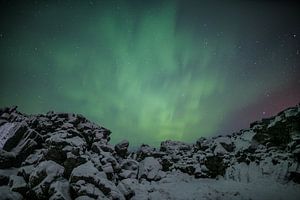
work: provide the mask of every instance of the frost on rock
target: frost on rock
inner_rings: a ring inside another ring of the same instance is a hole
[[[186,200],[199,199],[230,199],[234,200],[245,199],[261,200],[270,199],[297,199],[300,195],[300,105],[281,111],[275,116],[251,123],[249,128],[232,134],[206,138],[202,137],[193,143],[167,140],[162,142],[159,148],[155,148],[143,143],[136,151],[128,151],[129,142],[124,140],[114,145],[109,143],[111,131],[92,122],[81,115],[77,114],[49,112],[45,114],[33,115],[26,115],[17,111],[16,107],[0,109],[0,199],[36,199],[67,200],[71,199],[84,200],[95,199],[112,200],[145,200],[168,199]]]
[[[139,166],[138,179],[145,178],[148,180],[158,180],[162,178],[160,172],[162,168],[161,164],[154,158],[152,157],[147,157],[142,161],[140,162]]]
[[[15,127],[19,124],[15,123],[5,123],[1,126],[0,127],[0,149],[2,149],[4,145],[10,137],[16,133],[16,131],[18,131],[18,128]],[[16,130],[14,130],[15,128]]]

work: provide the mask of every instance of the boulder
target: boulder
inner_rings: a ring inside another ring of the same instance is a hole
[[[147,157],[153,157],[158,158],[162,157],[167,154],[164,152],[157,151],[155,148],[151,147],[150,146],[146,144],[142,144],[138,150],[137,149],[137,153],[136,160],[140,162],[142,160]]]
[[[3,146],[3,150],[12,152],[15,154],[16,158],[15,165],[20,165],[25,158],[32,153],[35,149],[39,147],[42,141],[42,138],[40,134],[34,130],[29,128],[27,123],[23,121],[23,122],[6,123],[6,124],[0,127],[1,136],[0,140],[2,141]],[[3,126],[11,126],[9,127],[3,128]]]
[[[124,158],[126,157],[129,144],[130,143],[126,140],[124,140],[119,143],[115,145],[115,150],[118,155]]]
[[[28,189],[27,184],[24,179],[23,177],[14,175],[11,175],[9,179],[9,186],[10,186],[12,191],[17,192],[23,195],[25,195]]]
[[[196,145],[199,150],[203,151],[207,150],[210,146],[209,142],[210,142],[209,140],[203,137],[199,138],[196,142]]]
[[[138,166],[139,164],[136,160],[132,159],[124,159],[120,165],[121,168],[127,170],[133,171],[137,171],[138,170]]]
[[[125,199],[129,199],[135,195],[134,186],[139,184],[138,180],[130,178],[126,179],[125,179],[121,181],[120,182],[117,187],[118,187],[118,188],[122,194],[127,198]]]
[[[63,178],[56,181],[52,182],[49,188],[49,190],[48,192],[50,197],[49,200],[71,200],[70,190],[69,192],[70,187],[69,183],[65,178],[64,180]]]
[[[221,145],[226,151],[227,152],[232,152],[234,150],[235,146],[231,138],[227,136],[223,136],[216,138],[214,142],[217,145]]]
[[[183,142],[178,141],[174,141],[169,140],[162,142],[161,141],[160,150],[161,151],[166,152],[170,154],[175,153],[181,152],[183,151],[187,151],[191,150],[191,146],[190,145]]]
[[[89,199],[99,199],[108,200],[108,198],[104,195],[102,191],[94,185],[83,180],[80,180],[75,183],[72,184],[72,188],[75,193],[75,197],[77,197],[76,199],[84,200]]]
[[[11,152],[8,152],[2,149],[0,149],[0,169],[9,168],[13,166],[14,166],[16,157],[15,153]]]
[[[37,164],[40,162],[44,161],[45,160],[44,156],[47,151],[46,149],[40,149],[36,150],[31,154],[22,162],[22,166],[28,165],[32,165]]]
[[[87,183],[91,183],[95,185],[97,185],[101,178],[107,178],[106,174],[104,172],[100,172],[97,168],[94,167],[93,163],[89,161],[83,164],[78,166],[79,167],[74,168],[70,176],[70,181],[71,183],[75,183],[80,180],[83,180],[87,182]]]
[[[18,169],[18,173],[17,174],[18,176],[22,176],[25,180],[27,182],[29,182],[29,178],[31,174],[32,174],[35,169],[35,166],[33,165],[25,165],[27,166],[23,166]]]
[[[161,179],[160,173],[159,173],[162,169],[162,167],[158,160],[157,160],[153,157],[146,157],[144,160],[139,163],[138,179],[144,178],[148,180],[157,180]]]
[[[15,147],[22,138],[22,135],[28,130],[28,126],[27,123],[23,122],[17,122],[13,123],[6,123],[0,127],[0,149],[2,148],[7,151],[9,151]]]
[[[210,177],[214,178],[218,176],[219,175],[223,176],[225,174],[226,166],[223,161],[223,158],[218,156],[209,156],[207,157],[206,158],[205,165],[209,171],[208,173]]]
[[[116,187],[114,183],[108,180],[106,174],[103,172],[99,172],[97,168],[96,169],[90,161],[86,163],[75,168],[72,172],[70,177],[70,181],[74,190],[77,191],[77,196],[86,195],[88,194],[85,192],[90,189],[88,188],[94,187],[98,189],[102,193],[107,196],[114,198],[124,199],[123,195],[122,195]],[[84,193],[79,192],[81,191],[85,191]],[[97,194],[99,193],[98,191]]]
[[[48,191],[51,184],[56,180],[64,176],[64,167],[58,164],[53,161],[43,161],[36,167],[30,175],[29,180],[29,186],[31,189],[31,194],[35,196],[35,197],[39,199],[48,198]]]
[[[7,186],[0,186],[0,189],[1,199],[6,200],[23,200],[23,196],[20,193],[9,190],[11,189]]]
[[[4,170],[0,169],[0,186],[7,185],[8,185],[10,175],[7,173],[7,170]]]

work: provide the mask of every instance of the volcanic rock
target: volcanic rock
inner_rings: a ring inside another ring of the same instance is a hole
[[[129,142],[124,140],[115,145],[109,144],[111,131],[92,122],[81,115],[77,114],[49,112],[45,114],[29,115],[18,112],[16,107],[0,108],[0,199],[38,199],[66,200],[75,199],[79,200],[88,199],[130,199],[134,200],[153,199],[295,199],[300,196],[300,105],[281,111],[275,116],[252,123],[249,128],[231,134],[207,138],[201,137],[194,143],[189,143],[168,140],[161,142],[160,148],[155,148],[143,143],[136,151],[128,150]]]

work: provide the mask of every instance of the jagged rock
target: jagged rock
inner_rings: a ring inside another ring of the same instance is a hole
[[[207,138],[202,137],[200,138],[196,141],[197,148],[203,151],[204,151],[209,148],[209,140],[205,139]]]
[[[63,165],[65,169],[65,173],[66,177],[69,177],[73,169],[78,166],[87,162],[87,157],[83,155],[75,155],[71,152],[67,152],[66,155],[66,157],[63,163]]]
[[[134,171],[138,170],[138,167],[139,163],[135,160],[131,159],[125,159],[125,161],[124,159],[120,165],[121,168],[127,170]]]
[[[297,183],[300,183],[300,164],[298,163],[293,163],[288,169],[288,176],[289,180],[291,180]]]
[[[9,176],[11,175],[7,174],[6,170],[4,170],[0,169],[0,186],[7,185],[8,185],[9,180]]]
[[[206,158],[205,165],[209,170],[208,174],[212,177],[214,178],[218,176],[219,175],[223,176],[225,173],[226,167],[223,161],[222,157],[216,156],[209,156],[207,157]]]
[[[127,159],[123,160],[120,166],[121,168],[121,172],[119,173],[119,177],[121,177],[123,179],[132,178],[136,178],[138,173],[138,167],[139,163],[136,161],[132,159]]]
[[[120,174],[119,172],[119,177],[122,179],[132,178],[136,178],[137,176],[137,171],[123,170],[121,170]]]
[[[23,195],[25,195],[28,189],[27,184],[24,179],[23,177],[14,175],[11,175],[9,179],[9,186],[10,186],[12,191],[17,192]]]
[[[76,195],[79,196],[86,195],[95,198],[101,198],[103,194],[114,199],[124,199],[124,197],[113,183],[97,173],[95,174],[95,167],[93,175],[92,173],[91,175],[89,171],[85,171],[87,175],[83,176],[79,179],[73,176],[73,171],[71,175],[70,181],[72,184],[72,189],[76,191]],[[82,169],[78,170],[76,171],[81,171]]]
[[[89,183],[96,184],[98,183],[101,178],[107,178],[106,174],[104,172],[100,172],[97,168],[94,167],[93,163],[89,161],[73,169],[73,170],[70,176],[70,182],[73,183],[74,183],[80,180],[83,180]]]
[[[0,169],[8,168],[13,166],[15,164],[15,160],[16,158],[15,153],[11,152],[8,152],[2,149],[0,149]]]
[[[148,146],[150,145],[142,144],[138,150],[137,153],[137,157],[138,161],[143,160],[145,157],[152,156],[152,155],[155,150],[155,148]]]
[[[192,164],[177,164],[175,167],[175,169],[179,169],[181,172],[186,173],[190,175],[194,175],[195,170],[195,166]]]
[[[44,156],[47,151],[46,149],[39,149],[37,150],[36,150],[26,158],[24,162],[22,162],[22,166],[29,165],[37,164],[38,163],[45,160]]]
[[[132,186],[132,185],[137,184],[139,184],[137,180],[136,179],[128,178],[129,179],[125,179],[121,181],[120,182],[117,187],[118,187],[118,188],[125,197],[127,199],[129,199],[135,195],[135,192],[133,187]]]
[[[102,151],[107,152],[114,153],[115,151],[113,146],[112,145],[99,142],[94,142],[91,147],[91,150],[96,153],[100,154]]]
[[[207,173],[209,172],[209,171],[205,165],[200,165],[198,164],[194,166],[194,174],[195,178],[207,178],[209,177]]]
[[[107,174],[110,174],[114,172],[113,168],[111,163],[106,163],[106,164],[102,166],[102,170]]]
[[[172,159],[171,156],[164,156],[161,160],[160,164],[162,165],[162,170],[165,171],[170,171],[170,170],[174,163],[170,160]]]
[[[22,123],[13,123],[7,122],[0,126],[0,148],[2,149],[9,138],[13,136],[17,133],[20,132],[27,131],[23,129],[25,128],[20,125]]]
[[[119,156],[123,157],[124,158],[125,158],[127,154],[127,150],[129,145],[129,142],[126,140],[124,140],[119,143],[115,145],[115,150]]]
[[[8,113],[4,113],[0,116],[1,118],[2,119],[9,120],[10,116],[10,114]]]
[[[138,167],[139,163],[136,161],[132,159],[126,159],[124,160],[123,160],[120,166],[121,168],[121,173],[120,171],[119,176],[123,179],[132,178],[136,178],[138,173]]]
[[[101,160],[102,165],[104,165],[108,163],[111,163],[112,167],[113,167],[114,171],[119,171],[120,167],[120,165],[116,158],[109,152],[101,152],[102,157]]]
[[[159,172],[161,171],[162,167],[161,165],[155,158],[151,157],[146,157],[144,160],[139,163],[139,167],[138,176],[139,179],[144,178],[145,178],[148,180],[158,180],[162,178]]]
[[[79,166],[73,170],[70,177],[70,181],[74,190],[77,191],[77,196],[85,195],[90,196],[96,198],[98,198],[98,196],[102,193],[107,196],[112,196],[110,197],[115,198],[124,199],[124,198],[114,184],[110,181],[106,179],[106,174],[103,172],[99,172],[97,168],[95,168],[91,162],[88,162],[84,164]],[[89,193],[91,186],[92,188],[96,188],[101,192],[97,192],[97,193],[96,197],[92,194],[89,194]],[[82,193],[81,191],[86,191]]]
[[[35,166],[33,165],[29,165],[25,166],[21,166],[23,167],[19,168],[18,173],[17,175],[21,176],[26,180],[24,181],[29,182],[29,178],[31,174],[32,174],[35,169]]]
[[[0,186],[0,196],[1,194],[0,198],[4,200],[22,200],[23,198],[23,197],[20,193],[9,190],[11,189],[7,186]]]
[[[136,157],[137,161],[140,161],[147,157],[151,157],[158,158],[162,157],[167,154],[164,152],[157,151],[155,148],[148,146],[150,145],[142,144],[138,150],[137,151],[137,155]]]
[[[160,151],[166,152],[169,153],[175,153],[184,151],[188,151],[191,150],[191,146],[183,142],[178,141],[174,141],[169,140],[162,142],[160,147]]]
[[[0,127],[0,132],[1,137],[0,140],[3,146],[3,150],[12,152],[14,153],[16,157],[16,161],[13,163],[16,165],[20,165],[22,161],[36,149],[42,141],[42,138],[39,133],[29,128],[27,123],[25,122],[15,122],[13,123],[7,123]]]
[[[24,122],[19,122],[15,123],[7,123],[0,127],[0,133],[1,139],[0,137],[1,142],[1,146],[0,148],[2,148],[7,151],[9,151],[15,147],[21,139],[23,135],[28,129],[28,125]]]
[[[64,131],[57,131],[59,132],[52,133],[51,136],[47,139],[46,140],[46,144],[48,144],[50,146],[55,146],[59,148],[63,148],[66,146],[70,146],[74,148],[78,148],[83,151],[86,147],[86,142],[82,138],[78,136],[74,136],[74,135]]]
[[[48,191],[50,198],[48,199],[53,200],[70,200],[72,199],[70,193],[69,189],[70,187],[69,182],[65,179],[60,179],[62,180],[58,180],[50,184],[49,191]]]
[[[223,146],[224,145],[222,145],[218,143],[217,143],[213,152],[214,152],[214,155],[218,156],[222,156],[228,153]]]
[[[176,181],[194,181],[203,178],[212,182],[214,177],[222,180],[221,175],[227,181],[243,182],[243,184],[249,184],[260,179],[267,180],[273,180],[277,183],[290,183],[286,188],[291,188],[294,183],[297,187],[300,182],[299,168],[300,154],[300,104],[296,107],[287,109],[276,116],[253,123],[249,129],[244,129],[231,135],[197,139],[196,144],[189,144],[182,142],[169,140],[162,142],[159,150],[144,144],[136,151],[128,152],[129,141],[123,141],[114,146],[108,143],[110,131],[89,121],[81,115],[50,112],[45,115],[25,115],[17,111],[15,107],[0,109],[0,147],[0,169],[0,185],[5,195],[12,194],[16,198],[37,199],[125,199],[139,200],[144,199],[173,198],[172,194],[164,191],[163,184],[171,184],[176,187]],[[230,195],[222,192],[213,197],[220,198],[223,194],[225,199],[240,199],[240,195]],[[10,189],[3,185],[10,185]],[[215,198],[206,196],[202,198]],[[216,190],[216,194],[221,191]]]
[[[234,150],[235,146],[233,142],[230,137],[226,136],[227,137],[221,136],[223,137],[219,137],[214,140],[214,141],[216,144],[220,144],[227,152],[232,152]]]
[[[44,161],[39,164],[30,175],[29,180],[29,186],[31,189],[31,194],[35,196],[35,197],[39,199],[44,198],[48,198],[48,190],[50,186],[53,182],[61,177],[63,177],[64,172],[64,168],[60,165],[56,163],[53,161]]]
[[[94,185],[83,180],[80,180],[75,183],[72,184],[72,187],[77,197],[76,199],[83,199],[81,200],[90,199],[108,199],[103,193],[103,192]]]
[[[8,122],[8,121],[4,119],[0,119],[0,126],[1,126]],[[3,146],[2,142],[0,145]],[[1,143],[1,139],[0,141]]]

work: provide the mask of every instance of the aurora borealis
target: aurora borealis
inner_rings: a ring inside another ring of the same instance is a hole
[[[300,102],[300,31],[298,7],[295,3],[285,1],[130,1],[33,1],[25,3],[14,1],[1,1],[0,48],[1,83],[0,106],[18,105],[20,110],[29,113],[44,113],[50,110],[79,113],[111,130],[113,143],[127,138],[132,145],[146,143],[156,145],[165,139],[180,140],[190,142],[202,136],[210,136],[218,134],[228,134],[241,128],[247,128],[251,121],[275,114],[285,107],[292,106]]]

